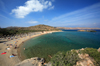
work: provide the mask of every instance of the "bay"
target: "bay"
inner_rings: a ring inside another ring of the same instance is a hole
[[[26,57],[23,59],[34,57],[38,57],[45,58],[47,62],[48,61],[51,59],[47,56],[49,55],[53,56],[55,54],[60,51],[64,51],[64,52],[68,51],[72,49],[79,49],[88,47],[91,48],[97,48],[97,50],[100,46],[100,33],[99,31],[95,32],[86,32],[70,31],[66,31],[62,32],[57,32],[44,35],[33,38],[23,43],[25,44],[21,45],[20,49],[23,57],[24,56]],[[22,49],[25,48],[25,50]]]

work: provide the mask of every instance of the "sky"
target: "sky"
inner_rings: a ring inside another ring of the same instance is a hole
[[[3,28],[12,26],[23,27],[35,26],[36,25],[43,24],[56,27],[83,27],[96,28],[100,28],[100,0],[0,0],[0,27]]]

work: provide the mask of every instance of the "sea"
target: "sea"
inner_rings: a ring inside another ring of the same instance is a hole
[[[58,52],[65,52],[69,51],[73,49],[89,48],[94,48],[98,49],[100,46],[100,30],[95,30],[98,32],[80,32],[76,30],[61,30],[64,32],[56,32],[43,35],[36,37],[26,41],[27,42],[24,42],[20,47],[20,52],[22,57],[23,55],[23,60],[29,58],[36,57],[45,58],[47,62],[48,61],[51,59],[47,56],[49,55],[52,56]],[[23,49],[24,47],[25,49],[25,50]]]

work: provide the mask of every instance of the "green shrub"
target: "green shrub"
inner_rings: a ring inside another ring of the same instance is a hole
[[[67,51],[66,53],[64,52],[59,52],[53,56],[52,60],[51,58],[52,66],[72,66],[76,64],[76,63],[79,59],[78,55],[75,50],[71,50],[73,51]]]

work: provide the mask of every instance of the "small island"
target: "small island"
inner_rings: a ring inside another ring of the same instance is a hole
[[[96,32],[96,30],[79,30],[77,31],[84,32]]]
[[[85,30],[88,32],[96,32],[96,30]]]

